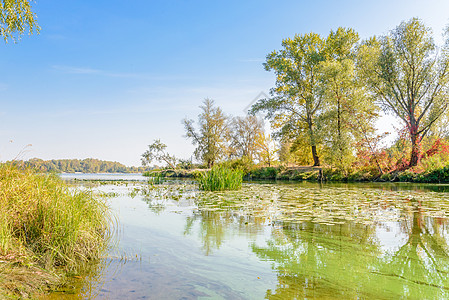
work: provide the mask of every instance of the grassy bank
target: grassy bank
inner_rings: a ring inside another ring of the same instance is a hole
[[[419,171],[412,169],[381,174],[375,173],[359,171],[344,174],[338,170],[322,167],[322,178],[318,167],[304,167],[294,168],[272,167],[257,168],[253,170],[247,175],[247,179],[254,180],[271,180],[308,181],[319,181],[319,180],[331,182],[370,182],[374,181],[387,182],[403,182],[426,183],[449,183],[449,166],[431,170]]]
[[[0,165],[0,298],[28,297],[46,289],[54,287],[62,282],[67,275],[77,275],[86,263],[100,258],[107,246],[110,233],[111,220],[108,208],[104,202],[93,196],[91,192],[73,191],[54,175],[41,175],[30,169],[22,170],[10,165]]]
[[[373,181],[396,182],[434,183],[449,183],[449,166],[427,170],[423,170],[411,169],[402,171],[386,172],[382,175],[372,171],[355,171],[344,174],[340,170],[323,167],[294,167],[288,168],[280,166],[272,167],[267,167],[247,166],[244,176],[244,180],[276,180],[299,181],[317,181],[342,182],[366,182]],[[158,176],[170,178],[179,177],[191,178],[196,177],[209,170],[197,170],[166,170],[154,171]],[[226,164],[224,166],[234,169],[232,165]],[[146,176],[157,176],[152,173],[147,173]],[[240,170],[242,166],[238,166]],[[320,168],[322,172],[320,175]]]

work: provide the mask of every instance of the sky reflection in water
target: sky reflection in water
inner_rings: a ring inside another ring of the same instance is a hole
[[[245,184],[241,192],[200,193],[192,182],[186,181],[153,186],[137,182],[95,184],[95,190],[103,191],[119,219],[118,244],[90,276],[76,282],[74,286],[82,286],[76,294],[64,295],[68,299],[98,298],[97,299],[291,299],[379,298],[384,299],[432,299],[449,297],[449,277],[448,236],[449,196],[444,192],[435,192],[443,187],[399,185],[321,185],[309,183],[291,184]]]

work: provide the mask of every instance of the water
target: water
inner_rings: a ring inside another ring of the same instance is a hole
[[[289,184],[244,184],[242,191],[213,193],[198,191],[196,185],[189,181],[169,181],[161,185],[150,186],[145,183],[132,181],[125,184],[110,182],[96,184],[94,189],[109,193],[108,201],[119,219],[118,242],[102,262],[92,267],[92,271],[81,279],[74,279],[73,286],[75,294],[55,293],[45,298],[82,299],[86,298],[107,299],[409,299],[449,299],[449,254],[448,239],[449,196],[443,186],[394,184],[322,185],[309,183]]]
[[[58,176],[65,180],[94,180],[99,181],[97,180],[112,181],[116,180],[133,181],[145,181],[149,178],[142,176],[142,174],[127,173],[62,173]]]

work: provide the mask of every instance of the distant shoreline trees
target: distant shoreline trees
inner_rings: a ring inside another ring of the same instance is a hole
[[[68,159],[48,160],[44,160],[36,158],[33,158],[27,161],[14,161],[13,163],[20,166],[30,167],[43,172],[72,173],[78,172],[85,173],[139,173],[148,170],[148,168],[142,167],[128,167],[118,162],[106,161],[91,158],[85,159]]]

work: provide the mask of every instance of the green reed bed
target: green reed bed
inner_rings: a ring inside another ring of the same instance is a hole
[[[145,175],[149,177],[149,181],[147,181],[151,184],[160,184],[164,183],[165,179],[165,177],[163,173],[161,172],[152,172],[154,173],[149,173],[149,175]]]
[[[77,274],[86,263],[100,258],[106,250],[110,236],[112,221],[109,210],[104,201],[94,196],[92,192],[72,190],[54,175],[41,175],[30,169],[21,170],[11,165],[0,165],[0,295],[25,295],[35,293],[37,289],[42,288],[42,281],[49,285],[55,284],[68,274]]]
[[[211,191],[236,190],[240,189],[242,185],[243,178],[244,172],[239,169],[233,169],[223,166],[214,166],[210,171],[199,174],[197,179],[199,183],[200,190]]]

